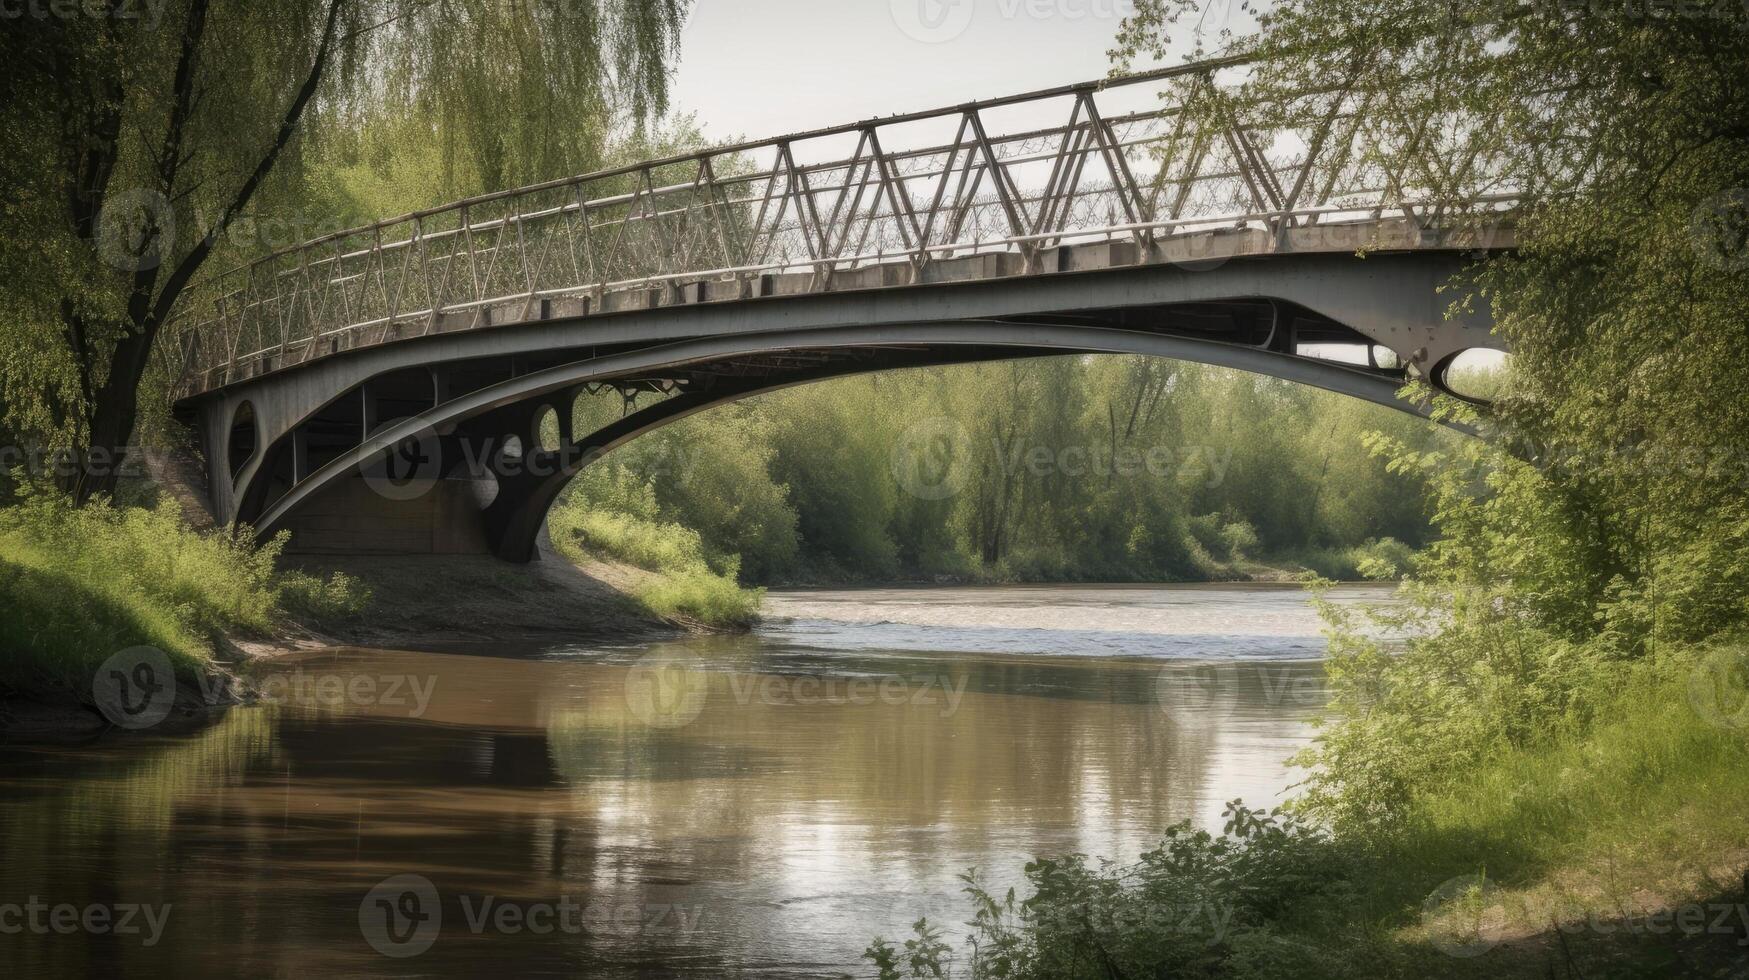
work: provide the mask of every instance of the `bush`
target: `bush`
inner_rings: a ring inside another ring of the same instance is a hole
[[[104,501],[77,508],[64,495],[27,483],[17,488],[15,505],[0,509],[0,594],[8,611],[0,630],[5,645],[4,682],[16,691],[89,690],[91,671],[110,655],[129,646],[148,645],[162,649],[179,669],[194,671],[210,659],[213,639],[227,632],[266,634],[290,611],[316,616],[361,612],[369,594],[354,580],[339,575],[327,580],[301,573],[280,574],[274,569],[284,538],[259,546],[248,532],[200,534],[187,528],[173,508],[116,507]]]
[[[739,627],[754,623],[764,594],[762,589],[743,589],[738,585],[739,556],[709,559],[698,532],[674,523],[664,523],[633,513],[588,509],[579,498],[573,497],[556,506],[548,516],[548,529],[556,548],[568,558],[579,561],[592,554],[628,563],[657,576],[633,589],[633,597],[650,613],[664,619],[685,618],[716,626]],[[635,494],[621,498],[637,506]],[[654,514],[653,506],[642,513]]]
[[[1090,865],[1082,854],[1031,862],[1024,869],[1034,894],[1017,904],[1012,889],[1000,900],[979,885],[975,871],[961,875],[974,910],[966,979],[1104,980],[1114,976],[1226,976],[1234,953],[1267,944],[1278,920],[1307,904],[1338,905],[1347,888],[1338,855],[1326,836],[1289,814],[1251,810],[1234,800],[1225,810],[1226,824],[1220,837],[1191,829],[1188,821],[1168,829],[1161,845],[1130,866]],[[919,920],[902,950],[877,938],[864,953],[884,980],[947,976],[950,947],[926,920]]]
[[[744,589],[738,586],[732,577],[718,575],[702,569],[667,574],[636,590],[635,595],[641,604],[661,617],[671,619],[690,619],[715,626],[742,627],[758,621],[758,611],[764,595],[764,589]]]

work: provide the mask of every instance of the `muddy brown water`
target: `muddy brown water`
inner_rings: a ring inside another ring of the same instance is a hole
[[[766,625],[751,635],[614,647],[478,647],[435,652],[340,649],[280,661],[261,679],[269,698],[191,736],[113,738],[78,748],[0,747],[0,974],[27,975],[509,975],[810,977],[869,974],[858,954],[876,934],[898,939],[924,913],[955,935],[969,914],[957,874],[975,866],[994,889],[1016,884],[1029,857],[1074,852],[1131,859],[1180,819],[1218,831],[1225,800],[1278,803],[1300,773],[1285,761],[1312,736],[1308,719],[1323,703],[1318,622],[1297,590],[1271,586],[870,590],[773,593]],[[1338,591],[1340,601],[1378,601],[1384,593],[1357,587]]]

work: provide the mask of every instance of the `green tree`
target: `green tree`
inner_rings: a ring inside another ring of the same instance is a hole
[[[328,138],[352,138],[371,159],[374,139],[358,120],[380,121],[390,138],[439,142],[446,175],[465,168],[475,186],[555,175],[593,160],[615,111],[640,120],[665,106],[667,73],[684,11],[684,0],[555,0],[509,5],[486,0],[290,0],[268,4],[220,0],[171,0],[150,6],[107,0],[5,19],[1,57],[10,93],[3,122],[9,201],[4,372],[8,425],[73,450],[80,465],[67,486],[79,500],[109,490],[140,413],[140,392],[179,297],[204,267],[296,241],[229,237],[243,217],[286,217],[304,194],[304,160]],[[273,227],[299,229],[306,223],[280,220]]]
[[[1514,353],[1511,371],[1484,423],[1491,441],[1434,451],[1385,436],[1375,443],[1395,471],[1427,481],[1439,536],[1420,566],[1415,613],[1445,624],[1392,657],[1357,635],[1344,634],[1332,663],[1340,712],[1314,757],[1311,805],[1361,827],[1402,815],[1410,801],[1451,781],[1492,751],[1541,738],[1557,720],[1582,724],[1629,664],[1743,629],[1749,616],[1749,377],[1737,362],[1749,335],[1749,12],[1736,2],[1658,6],[1288,0],[1261,16],[1262,32],[1235,47],[1258,58],[1239,102],[1262,107],[1249,123],[1267,129],[1304,123],[1284,94],[1341,85],[1371,95],[1389,139],[1376,140],[1372,161],[1389,172],[1411,174],[1422,195],[1449,202],[1488,188],[1519,192],[1517,253],[1481,264],[1453,286],[1455,303],[1487,298]],[[1192,4],[1150,0],[1122,38],[1120,55],[1156,51]],[[1448,169],[1428,165],[1432,151],[1475,165]]]

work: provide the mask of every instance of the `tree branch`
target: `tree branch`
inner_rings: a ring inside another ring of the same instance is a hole
[[[217,222],[182,261],[166,281],[151,312],[149,329],[155,331],[167,318],[176,300],[207,258],[218,239],[235,219],[248,205],[254,194],[276,164],[280,155],[296,132],[303,113],[318,89],[329,59],[342,0],[331,0],[322,36],[310,71],[286,113],[272,143],[232,200],[221,213]]]
[[[198,50],[204,30],[209,0],[194,0],[189,9],[183,32],[172,92],[174,101],[158,160],[161,191],[168,196],[173,192],[177,173],[183,160],[182,145],[196,98],[194,79]]]

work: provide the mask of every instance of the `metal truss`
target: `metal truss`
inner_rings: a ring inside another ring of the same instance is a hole
[[[933,264],[990,251],[1018,256],[1021,274],[1046,271],[1045,254],[1057,246],[1104,241],[1133,242],[1141,262],[1170,240],[1233,230],[1261,230],[1286,249],[1290,231],[1363,221],[1406,220],[1424,231],[1499,217],[1515,205],[1520,192],[1503,178],[1486,126],[1403,118],[1381,94],[1337,85],[1267,106],[1247,105],[1235,94],[1249,68],[1230,58],[705,150],[482,196],[316,239],[199,283],[178,305],[167,353],[180,398],[349,349],[427,334],[545,317],[562,302],[568,314],[761,296],[761,277],[804,272],[807,290],[845,289],[845,274],[880,266],[853,288],[921,283]]]

